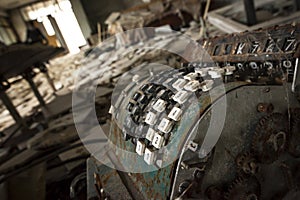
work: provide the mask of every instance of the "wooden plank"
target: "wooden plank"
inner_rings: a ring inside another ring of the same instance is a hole
[[[213,11],[208,14],[208,21],[215,26],[221,30],[227,33],[243,32],[244,31],[249,30],[249,31],[258,29],[264,27],[266,27],[288,23],[299,20],[300,16],[300,12],[296,12],[288,16],[279,16],[258,24],[256,24],[252,26],[248,26],[233,20],[227,16],[233,15],[239,12],[244,12],[244,6],[241,2],[237,2],[237,3],[227,6],[217,10]],[[255,0],[255,7],[261,7],[270,3],[275,2],[275,0],[271,0],[261,1]]]
[[[40,154],[40,152],[33,150],[28,149],[24,151],[8,160],[8,161],[0,165],[0,174],[3,174],[3,171],[6,171],[7,169],[11,169],[12,167],[19,166],[24,162],[30,158],[39,154]]]
[[[222,31],[226,33],[242,32],[248,29],[249,27],[246,26],[239,23],[228,18],[226,18],[216,13],[209,13],[208,16],[208,21],[212,24],[218,28]]]

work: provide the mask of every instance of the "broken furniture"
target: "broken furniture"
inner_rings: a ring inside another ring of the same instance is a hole
[[[49,46],[39,44],[33,45],[18,44],[3,48],[0,57],[0,73],[1,77],[0,90],[0,97],[3,102],[16,122],[21,124],[26,127],[26,124],[23,120],[6,93],[6,90],[11,86],[7,79],[17,76],[21,75],[29,84],[31,88],[39,102],[41,106],[45,106],[45,102],[39,92],[38,89],[33,80],[35,73],[33,70],[35,68],[39,68],[42,73],[45,73],[50,85],[54,88],[53,84],[48,74],[47,68],[45,67],[44,63],[53,58],[65,50],[62,48],[57,48]]]
[[[258,29],[262,27],[266,27],[274,25],[278,25],[288,23],[299,20],[300,16],[300,1],[298,0],[266,0],[262,1],[258,0],[241,0],[233,4],[210,12],[209,11],[208,18],[209,22],[223,31],[228,33],[241,32],[248,30],[254,30]]]
[[[108,26],[108,31],[111,35],[119,32],[138,28],[149,27],[158,27],[169,24],[174,30],[178,30],[183,27],[187,26],[192,20],[198,20],[201,7],[201,1],[197,0],[188,0],[184,1],[182,0],[170,1],[162,0],[164,1],[157,0],[152,2],[134,7],[124,11],[120,13],[118,12],[114,12],[109,16],[105,22]]]

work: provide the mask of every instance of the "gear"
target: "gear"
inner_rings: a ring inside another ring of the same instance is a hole
[[[243,154],[239,154],[236,158],[236,163],[238,170],[244,172],[246,174],[251,174],[253,175],[257,173],[259,169],[259,167],[257,161],[257,160],[253,154],[249,152]]]
[[[282,198],[283,200],[298,199],[300,198],[300,191],[296,190],[292,190],[290,191]]]
[[[220,187],[216,186],[215,186],[211,185],[213,186],[208,187],[205,192],[205,193],[209,200],[224,200],[224,192]]]
[[[258,181],[255,177],[251,176],[252,177],[239,177],[229,186],[228,191],[229,192],[225,193],[225,199],[230,200],[256,200],[260,199],[260,195],[261,191],[259,182]]]
[[[300,191],[300,162],[296,167],[293,172],[293,179],[295,186],[294,190],[295,189],[297,189],[295,190]]]
[[[260,119],[259,123],[256,128],[252,141],[252,151],[258,156],[258,160],[262,163],[266,163],[268,164],[273,162],[277,159],[279,154],[283,152],[287,148],[288,134],[288,122],[287,118],[283,115],[279,113],[274,113]]]
[[[291,154],[296,157],[300,157],[300,109],[299,108],[291,110],[291,134],[290,139],[289,150],[290,154]]]

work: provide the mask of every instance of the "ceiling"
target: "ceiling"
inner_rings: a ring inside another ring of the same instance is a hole
[[[0,0],[0,8],[6,10],[12,9],[24,5],[34,2],[39,1],[37,0]]]

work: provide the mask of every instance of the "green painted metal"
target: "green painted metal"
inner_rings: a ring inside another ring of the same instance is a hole
[[[213,89],[210,93],[205,93],[200,96],[198,102],[193,102],[187,109],[181,122],[173,129],[171,142],[166,148],[167,154],[164,154],[164,161],[168,161],[176,157],[181,153],[189,138],[191,131],[196,124],[200,116],[204,114],[206,110],[210,108],[214,102],[224,95],[224,88],[218,87]],[[132,181],[133,185],[129,186],[138,190],[142,194],[144,199],[169,199],[170,193],[171,193],[172,183],[177,166],[177,162],[171,162],[173,163],[155,171],[144,173],[131,173],[129,176]],[[124,150],[134,153],[135,151],[135,146],[129,141],[124,141],[123,138],[122,131],[118,127],[116,121],[113,120],[109,137],[112,144]],[[144,162],[143,157],[134,156],[120,157],[120,153],[116,148],[116,155],[118,162],[124,166],[138,166],[144,169],[149,169],[156,168],[153,166],[149,166]],[[236,82],[232,83],[225,84],[225,91],[231,91],[237,88],[245,85],[249,85],[249,83],[241,82]],[[192,120],[189,116],[195,117]]]

